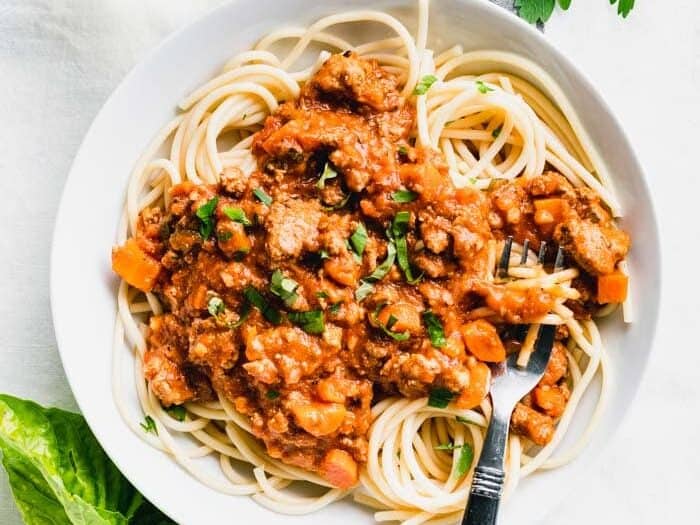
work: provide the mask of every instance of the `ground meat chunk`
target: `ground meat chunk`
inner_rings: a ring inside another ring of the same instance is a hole
[[[450,240],[450,230],[451,224],[447,218],[428,213],[421,213],[419,217],[421,237],[424,243],[426,248],[436,254],[440,254],[448,248]]]
[[[247,188],[249,179],[239,168],[231,166],[225,168],[221,174],[220,179],[220,185],[223,191],[232,196],[240,196]]]
[[[267,231],[265,246],[269,257],[274,261],[279,261],[288,258],[297,258],[306,252],[318,250],[319,223],[322,215],[318,204],[311,201],[306,201],[291,199],[284,202],[274,202],[266,219],[265,224]]]
[[[540,384],[547,385],[553,385],[559,382],[566,374],[568,366],[566,351],[563,345],[557,341],[554,345],[543,377],[540,382]]]
[[[396,90],[397,86],[396,77],[387,74],[375,61],[361,59],[354,53],[347,53],[342,55],[333,55],[325,62],[313,78],[311,85],[322,95],[329,96],[344,102],[353,102],[368,106],[377,111],[392,111],[398,108],[400,99]]]
[[[513,431],[526,437],[538,445],[543,446],[549,443],[554,433],[554,422],[551,417],[540,413],[534,409],[525,405],[524,403],[518,403],[511,417],[511,424]]]
[[[554,237],[559,244],[583,269],[592,274],[597,275],[612,273],[619,261],[623,259],[629,250],[630,242],[629,236],[623,231],[611,225],[605,225],[595,224],[589,220],[571,219],[557,226]]]

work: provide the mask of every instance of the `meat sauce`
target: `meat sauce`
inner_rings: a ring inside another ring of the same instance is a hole
[[[135,287],[157,294],[166,312],[150,318],[143,369],[151,388],[165,406],[216,399],[216,391],[249,417],[254,434],[264,442],[271,457],[320,474],[337,487],[355,485],[359,465],[366,461],[371,404],[389,395],[424,397],[437,387],[454,393],[456,406],[470,409],[482,402],[489,389],[489,362],[502,360],[514,341],[506,326],[471,320],[470,311],[487,305],[508,323],[532,323],[551,310],[555,299],[543,290],[513,291],[487,281],[490,241],[510,235],[535,247],[552,239],[566,248],[570,264],[581,268],[583,297],[574,310],[585,317],[596,307],[596,276],[613,274],[629,247],[628,235],[617,229],[596,195],[552,172],[533,178],[498,183],[488,192],[454,187],[440,153],[411,145],[409,137],[415,118],[413,107],[400,97],[396,79],[373,62],[348,53],[332,56],[303,88],[299,100],[283,104],[253,140],[259,170],[248,177],[236,168],[225,168],[218,185],[179,184],[170,190],[171,204],[167,210],[152,208],[141,213],[135,238],[113,252],[113,269]],[[568,398],[565,351],[558,341],[544,379],[513,413],[513,428],[540,445],[547,442]]]

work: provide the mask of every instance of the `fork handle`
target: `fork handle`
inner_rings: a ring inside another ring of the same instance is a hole
[[[463,518],[462,525],[496,525],[498,511],[505,478],[505,473],[503,469],[510,417],[510,411],[499,411],[495,406],[485,440],[481,455],[474,474],[467,510]]]

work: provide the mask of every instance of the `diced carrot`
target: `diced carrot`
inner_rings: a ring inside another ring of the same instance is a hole
[[[311,403],[300,403],[292,405],[291,410],[298,425],[311,434],[317,437],[328,435],[333,433],[340,427],[344,420],[346,415],[346,410],[343,404],[335,403],[309,402]]]
[[[549,416],[557,418],[561,416],[565,410],[569,395],[568,388],[564,385],[561,387],[549,385],[538,385],[533,391],[533,399],[536,405]]]
[[[470,376],[468,385],[460,394],[454,403],[458,408],[469,409],[476,407],[482,402],[489,392],[490,386],[490,369],[486,364],[476,361],[472,356],[472,362],[468,363]]]
[[[342,380],[335,377],[331,377],[319,380],[316,387],[318,396],[323,400],[329,402],[344,403],[346,398],[345,394],[340,383]]]
[[[194,289],[189,295],[187,300],[190,307],[196,310],[201,310],[207,308],[207,296],[208,288],[203,284],[198,284]]]
[[[462,359],[465,355],[465,348],[462,336],[457,330],[449,335],[446,339],[445,345],[440,349],[444,354],[448,356],[453,358],[457,358]]]
[[[402,302],[398,302],[384,307],[379,313],[377,317],[377,321],[394,332],[408,332],[412,334],[418,334],[421,330],[421,322],[420,315],[416,307],[408,303]],[[393,319],[393,323],[390,325],[390,319]]]
[[[442,193],[449,189],[448,178],[439,171],[435,166],[429,163],[421,163],[417,164],[405,164],[400,167],[400,178],[409,188],[419,193],[424,200],[428,201],[433,201],[438,199]]]
[[[465,343],[470,352],[479,360],[487,362],[498,362],[503,361],[506,357],[505,348],[494,326],[486,320],[480,319],[464,324],[460,329]]]
[[[112,267],[114,271],[128,283],[141,291],[148,292],[152,290],[161,268],[160,263],[141,249],[138,243],[134,238],[130,238],[122,247],[115,247],[112,251]]]
[[[320,472],[324,479],[338,488],[347,489],[357,484],[358,478],[358,467],[356,462],[348,452],[340,449],[331,449],[326,454],[320,467]]]
[[[563,199],[559,198],[549,198],[545,199],[539,199],[534,201],[535,212],[534,217],[534,221],[544,233],[551,233],[562,220],[564,203]]]
[[[324,271],[334,280],[340,284],[353,287],[357,285],[359,279],[361,267],[360,265],[356,264],[352,257],[348,255],[347,257],[333,257],[324,261]]]
[[[628,277],[619,270],[609,274],[599,276],[597,283],[597,301],[602,304],[613,303],[620,303],[624,302],[627,296],[628,286]]]

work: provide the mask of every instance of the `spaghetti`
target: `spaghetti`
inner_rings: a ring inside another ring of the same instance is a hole
[[[429,0],[419,0],[416,37],[394,17],[377,11],[358,11],[325,17],[307,28],[286,28],[264,37],[252,50],[242,52],[227,62],[221,74],[194,91],[179,104],[181,113],[158,133],[136,164],[128,184],[125,208],[116,240],[120,245],[136,234],[141,212],[153,206],[168,208],[171,202],[170,188],[186,181],[196,184],[216,184],[222,171],[233,166],[249,176],[259,168],[252,144],[267,119],[285,102],[293,102],[331,54],[351,50],[363,59],[373,60],[398,79],[401,95],[415,105],[414,146],[438,150],[443,155],[454,186],[488,190],[495,182],[540,176],[551,166],[564,176],[572,188],[591,188],[617,217],[622,213],[605,167],[563,92],[539,66],[519,56],[499,51],[465,51],[459,45],[437,54],[427,48]],[[220,391],[214,401],[185,403],[186,415],[178,417],[164,407],[143,376],[148,317],[162,314],[164,309],[154,292],[142,292],[122,281],[118,291],[118,314],[114,335],[113,392],[116,405],[130,428],[152,446],[168,454],[201,482],[227,495],[248,495],[265,507],[287,514],[307,514],[351,494],[355,500],[374,509],[376,521],[398,521],[407,525],[453,523],[459,519],[468,498],[473,468],[458,472],[464,446],[478,459],[491,411],[488,398],[472,409],[431,407],[428,398],[387,397],[372,406],[366,465],[362,466],[357,489],[336,488],[323,476],[272,457],[254,434],[249,419]],[[507,455],[506,496],[512,493],[520,480],[538,470],[555,468],[572,460],[587,443],[605,406],[609,377],[606,353],[594,320],[580,320],[565,303],[581,296],[574,283],[580,272],[575,266],[554,274],[546,273],[528,246],[514,242],[506,288],[544,290],[554,298],[554,307],[537,322],[565,326],[569,334],[565,346],[570,397],[549,442],[542,447],[512,432]],[[602,380],[598,401],[586,428],[573,447],[555,456],[582,399],[597,374]],[[381,24],[392,34],[381,40],[355,45],[333,34],[332,27],[346,23]],[[122,374],[125,366],[132,366],[140,408],[154,423],[157,434],[145,433],[126,406]],[[491,240],[488,247],[487,283],[499,283],[495,264],[504,242]],[[285,489],[300,480],[325,488],[321,496],[307,496]],[[470,311],[471,318],[503,322],[502,315],[488,304]],[[519,351],[519,362],[526,363],[539,325],[533,323]],[[322,47],[314,64],[302,70],[295,67],[311,48]],[[217,457],[220,475],[201,463],[205,457]],[[548,95],[525,79],[535,77]],[[415,90],[427,78],[431,84],[427,90]],[[124,351],[124,344],[134,349],[133,355]],[[283,46],[287,53],[272,52]],[[603,308],[607,315],[615,308]]]

